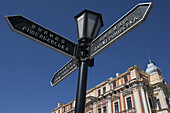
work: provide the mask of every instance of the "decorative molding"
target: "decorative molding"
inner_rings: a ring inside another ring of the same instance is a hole
[[[126,90],[123,94],[123,96],[126,96],[132,94],[132,91]]]
[[[115,95],[113,96],[112,96],[111,100],[114,101],[119,99],[120,97]]]

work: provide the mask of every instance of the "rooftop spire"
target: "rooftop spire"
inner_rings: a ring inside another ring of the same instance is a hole
[[[147,47],[147,52],[149,60],[149,63],[153,62],[151,61],[148,49]]]
[[[151,75],[156,74],[156,73],[161,75],[161,71],[160,68],[159,68],[155,65],[156,64],[151,61],[149,53],[148,48],[147,49],[146,48],[149,60],[149,64],[147,66],[146,72]]]

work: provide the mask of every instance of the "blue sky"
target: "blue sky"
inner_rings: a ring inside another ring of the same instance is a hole
[[[51,110],[57,107],[57,102],[67,103],[76,97],[77,80],[78,76],[78,71],[75,72],[56,86],[51,88],[50,81],[54,73],[70,60],[70,58],[59,53],[35,42],[11,31],[11,30],[4,18],[6,16],[20,14],[73,41],[77,43],[77,32],[76,23],[73,16],[75,16],[85,9],[91,10],[102,14],[104,25],[101,29],[99,34],[101,33],[136,5],[141,2],[149,2],[144,0],[28,0],[30,1],[22,0],[0,0],[0,52],[0,113],[51,113]],[[138,65],[143,70],[145,70],[149,62],[146,50],[148,47],[151,60],[162,70],[162,74],[166,81],[170,82],[170,51],[169,53],[170,45],[170,35],[169,37],[170,29],[169,30],[170,22],[170,13],[169,0],[151,0],[154,5],[146,21],[114,44],[95,57],[95,65],[93,68],[89,68],[88,77],[87,89],[91,88],[110,77],[115,77],[116,72],[123,73],[131,66]]]

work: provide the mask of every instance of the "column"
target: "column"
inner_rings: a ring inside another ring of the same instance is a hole
[[[121,101],[122,111],[125,110],[124,107],[125,106],[123,100],[123,95],[121,91],[120,97]]]
[[[112,113],[112,108],[111,99],[111,95],[109,95],[107,96],[108,102],[108,113]]]
[[[93,113],[96,113],[96,102],[94,102],[93,105]]]
[[[137,113],[142,113],[141,102],[139,95],[140,95],[137,88],[137,84],[136,87],[133,88],[134,99]]]
[[[149,110],[150,113],[151,113],[151,109],[149,101],[147,89],[145,92],[146,99],[148,104]]]
[[[144,113],[151,113],[149,112],[149,108],[145,94],[145,90],[143,85],[141,88],[140,86],[141,97],[143,98],[141,98],[143,103],[144,109]]]
[[[161,96],[160,102],[162,99],[162,108],[168,108],[168,106],[166,102],[166,98],[162,88],[160,90],[160,98]]]

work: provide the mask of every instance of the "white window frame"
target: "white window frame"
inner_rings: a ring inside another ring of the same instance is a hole
[[[132,109],[134,107],[133,104],[133,100],[132,95],[129,95],[125,97],[126,111],[128,109],[127,100],[127,98],[131,97],[131,99]],[[131,111],[131,110],[130,109],[130,111]]]
[[[102,91],[100,87],[97,91],[97,95],[98,97],[101,96],[102,94],[101,90]],[[100,90],[100,96],[99,94],[99,89]]]
[[[104,94],[104,88],[105,87],[105,94],[107,92],[106,89],[107,90],[106,86],[105,86],[103,86],[102,89],[102,94]]]
[[[118,108],[120,113],[120,106],[119,99],[118,99],[114,101],[113,102],[113,112],[115,113],[115,103],[118,102]]]
[[[102,113],[102,108],[100,107],[98,108],[97,109],[97,113],[99,113],[98,110],[101,109],[101,113]]]
[[[162,108],[161,102],[159,98],[156,98],[156,100],[157,110],[161,110]],[[157,100],[159,100],[159,104],[158,101]],[[160,105],[160,106],[159,107],[159,105]]]
[[[153,103],[152,97],[150,96],[148,97],[149,104],[151,109],[154,109],[154,104]],[[152,104],[152,105],[151,105]],[[152,106],[152,107],[151,107]]]
[[[107,111],[107,106],[106,105],[102,107],[102,111],[100,112],[104,113],[103,112],[104,107],[106,107],[106,113]]]

